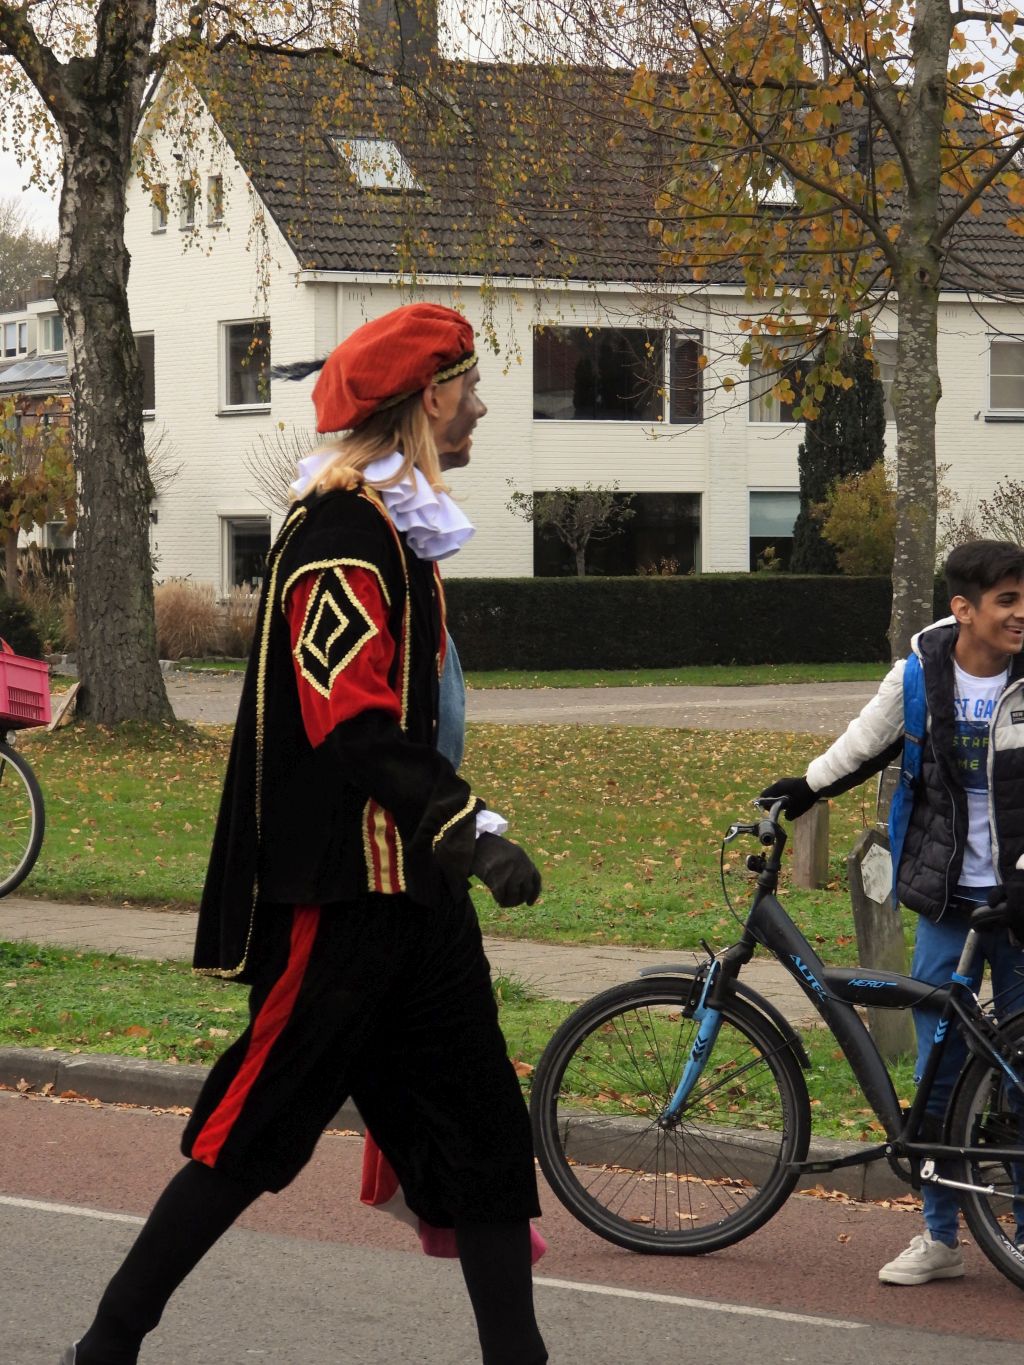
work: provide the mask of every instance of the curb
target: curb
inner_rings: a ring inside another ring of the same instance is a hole
[[[108,1054],[77,1054],[33,1048],[0,1047],[0,1086],[25,1092],[159,1109],[192,1108],[211,1068],[194,1064],[174,1064]],[[824,1188],[863,1202],[891,1199],[907,1195],[912,1188],[895,1174],[885,1160],[879,1160],[865,1165],[842,1168],[829,1173],[804,1175],[798,1183],[798,1189]],[[817,1161],[833,1160],[863,1149],[863,1144],[823,1138],[812,1139],[808,1158]],[[327,1126],[363,1134],[366,1126],[352,1101],[347,1101]],[[599,1151],[591,1148],[591,1155],[600,1160]]]
[[[101,1102],[159,1109],[192,1108],[209,1072],[209,1067],[193,1064],[174,1064],[108,1054],[71,1054],[54,1050],[0,1046],[0,1086],[26,1093],[43,1093],[57,1097],[90,1099]],[[327,1126],[364,1133],[366,1127],[354,1104],[348,1100]]]

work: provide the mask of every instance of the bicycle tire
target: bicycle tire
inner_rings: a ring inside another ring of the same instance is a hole
[[[7,743],[0,741],[0,897],[10,894],[31,872],[40,851],[45,828],[45,812],[41,789],[27,760]]]
[[[775,1215],[799,1178],[788,1167],[806,1157],[810,1136],[810,1104],[801,1068],[784,1036],[751,1006],[734,998],[722,1012],[722,1027],[708,1063],[677,1125],[668,1130],[657,1123],[678,1081],[699,1025],[681,1014],[691,983],[678,977],[653,977],[617,986],[589,1000],[562,1023],[544,1051],[532,1079],[531,1116],[536,1151],[544,1174],[560,1202],[586,1227],[617,1246],[647,1254],[696,1255],[724,1248],[750,1235]]]
[[[969,1184],[993,1186],[994,1194],[958,1191],[965,1220],[983,1254],[1004,1276],[1019,1287],[1024,1289],[1024,1087],[1012,1087],[1003,1069],[993,1060],[975,1055],[962,1071],[950,1103],[949,1144],[958,1147],[983,1147],[987,1141],[1005,1148],[1020,1145],[1021,1162],[986,1161],[982,1158],[964,1158],[958,1178]],[[1019,1074],[1024,1070],[1024,1016],[1009,1020],[1000,1030],[995,1044]]]

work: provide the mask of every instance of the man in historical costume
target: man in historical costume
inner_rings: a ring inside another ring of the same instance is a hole
[[[533,1313],[530,1219],[539,1213],[527,1114],[500,1030],[468,880],[478,875],[502,905],[533,904],[541,889],[539,872],[438,749],[439,695],[446,650],[443,593],[435,562],[456,551],[473,529],[445,491],[440,469],[468,459],[473,429],[484,412],[471,326],[458,312],[433,305],[408,305],[358,329],[327,358],[313,392],[319,433],[345,433],[302,462],[298,496],[271,551],[200,912],[196,969],[250,985],[250,1025],[213,1068],[182,1138],[187,1164],[170,1183],[102,1299],[95,1320],[61,1365],[132,1365],[174,1289],[257,1195],[285,1187],[307,1162],[324,1127],[349,1095],[355,1100],[414,1215],[432,1228],[451,1229],[477,1322],[484,1365],[539,1365],[548,1359]]]

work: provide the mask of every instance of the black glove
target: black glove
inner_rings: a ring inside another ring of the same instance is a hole
[[[760,797],[761,801],[785,799],[786,803],[784,812],[788,820],[793,821],[805,814],[816,804],[818,797],[810,788],[804,777],[789,777],[777,780],[763,791]]]
[[[531,905],[537,900],[541,890],[541,875],[522,847],[494,833],[482,833],[477,838],[470,872],[484,882],[500,906],[508,908],[522,904]]]
[[[993,908],[1006,905],[1006,924],[1012,941],[1016,947],[1024,946],[1024,869],[1011,872],[1004,884],[994,887],[989,893],[988,902]]]

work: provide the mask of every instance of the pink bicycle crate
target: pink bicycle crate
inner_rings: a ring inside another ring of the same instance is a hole
[[[43,661],[16,655],[6,641],[0,639],[0,727],[7,729],[24,728],[48,724],[51,718],[51,703],[49,685],[49,665]]]

